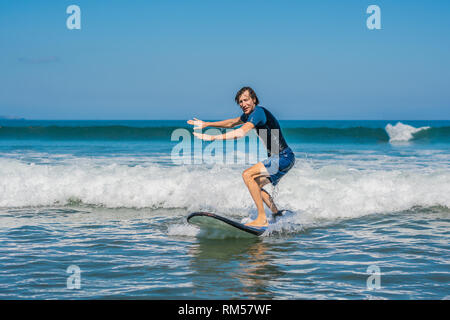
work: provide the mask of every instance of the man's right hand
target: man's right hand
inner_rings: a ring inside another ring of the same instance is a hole
[[[203,121],[196,118],[193,118],[193,120],[188,120],[187,123],[194,126],[193,130],[199,130],[205,127],[207,127],[207,123]]]

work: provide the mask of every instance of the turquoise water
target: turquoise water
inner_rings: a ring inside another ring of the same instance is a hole
[[[279,207],[292,210],[293,214],[272,226],[263,237],[253,239],[205,238],[197,228],[186,223],[186,216],[192,211],[209,210],[240,221],[255,217],[256,210],[241,177],[241,172],[265,155],[252,152],[252,148],[224,151],[226,156],[204,153],[209,144],[203,145],[203,159],[199,159],[193,147],[186,163],[175,163],[172,152],[180,141],[169,141],[174,130],[189,127],[181,121],[0,121],[0,299],[97,299],[101,298],[142,299],[448,299],[450,295],[449,241],[450,223],[450,121],[281,121],[286,140],[296,154],[297,163],[272,192]],[[66,272],[71,265],[79,268],[79,288],[70,289],[67,282],[73,274]],[[374,268],[379,271],[379,286],[371,287]],[[223,161],[231,153],[233,161]]]

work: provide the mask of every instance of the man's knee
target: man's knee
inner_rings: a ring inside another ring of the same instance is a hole
[[[244,181],[245,182],[247,183],[253,179],[253,175],[251,171],[248,169],[247,169],[242,173],[242,177]]]
[[[261,188],[262,188],[267,184],[270,182],[267,177],[268,176],[258,175],[255,179],[255,180],[259,186]]]

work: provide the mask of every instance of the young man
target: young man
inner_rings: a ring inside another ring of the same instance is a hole
[[[264,208],[263,202],[269,207],[273,214],[278,214],[278,210],[272,198],[262,187],[270,182],[275,186],[284,175],[291,169],[295,162],[295,157],[292,151],[288,146],[281,132],[279,122],[266,108],[259,106],[259,101],[253,89],[249,87],[244,87],[236,93],[235,102],[240,105],[243,112],[241,116],[236,118],[215,122],[206,122],[197,119],[189,120],[188,123],[194,126],[194,130],[208,127],[231,128],[243,124],[241,128],[219,135],[210,135],[194,132],[193,135],[206,141],[236,139],[244,137],[250,130],[255,128],[258,135],[264,143],[267,149],[268,155],[268,159],[258,163],[244,171],[242,175],[245,183],[257,207],[258,215],[255,220],[246,225],[256,227],[268,227],[268,223]]]

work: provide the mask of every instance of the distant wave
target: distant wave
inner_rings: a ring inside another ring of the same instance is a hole
[[[386,128],[390,137],[390,142],[403,141],[420,141],[439,142],[446,143],[450,142],[450,127],[424,127],[416,128],[399,123],[396,125],[388,128],[389,124]]]
[[[371,128],[362,126],[345,128],[317,127],[308,128],[304,127],[288,128],[283,128],[282,131],[288,140],[294,142],[339,142],[344,141],[359,143],[401,142],[408,141],[441,142],[445,143],[450,142],[450,127],[424,127],[416,128],[399,122],[395,125],[388,124],[385,128]],[[50,126],[0,127],[0,139],[7,140],[119,140],[161,140],[170,141],[172,132],[180,127],[169,126],[153,127],[134,127],[118,125],[112,125],[110,126],[78,126],[74,127],[62,126]],[[187,126],[183,128],[193,131]]]
[[[422,131],[422,132],[426,130],[430,129],[430,127],[424,127],[416,128],[409,125],[406,125],[400,122],[395,125],[388,124],[385,129],[389,136],[389,142],[404,142],[409,141],[414,139],[416,134]]]
[[[135,127],[116,125],[110,126],[79,126],[75,127],[57,126],[38,126],[16,127],[0,127],[0,139],[35,140],[159,140],[170,139],[171,133],[180,127]]]
[[[389,141],[389,137],[384,129],[380,128],[357,127],[341,128],[320,127],[318,128],[290,128],[282,129],[283,134],[288,138],[292,138],[301,142],[317,142],[340,141],[367,142],[385,142]]]

